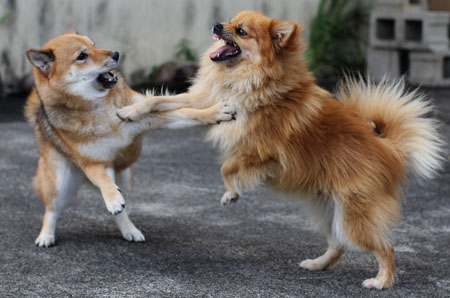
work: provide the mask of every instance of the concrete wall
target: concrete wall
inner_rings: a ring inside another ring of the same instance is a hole
[[[73,28],[82,34],[90,36],[95,42],[97,46],[121,52],[121,70],[127,79],[135,72],[149,73],[153,65],[160,64],[173,58],[176,50],[175,46],[184,38],[189,40],[193,49],[200,53],[211,43],[211,28],[215,21],[226,21],[240,11],[247,9],[260,10],[272,17],[306,23],[306,33],[308,25],[315,12],[319,0],[194,0],[73,0],[69,1],[55,0],[0,0],[0,17],[9,9],[12,13],[5,23],[0,25],[0,74],[7,91],[17,90],[21,81],[31,70],[31,66],[25,56],[25,49],[30,48],[40,48],[50,39]]]

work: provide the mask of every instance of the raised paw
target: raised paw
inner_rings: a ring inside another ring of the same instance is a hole
[[[123,197],[118,190],[116,197],[112,199],[105,200],[106,206],[108,211],[113,215],[117,215],[121,213],[125,208],[126,205]]]
[[[236,193],[231,192],[227,191],[228,192],[225,192],[220,201],[222,205],[228,205],[232,203],[236,203],[239,199],[239,195]]]
[[[145,237],[141,231],[135,227],[134,226],[127,229],[128,230],[121,231],[123,238],[131,242],[143,242],[145,241]]]
[[[131,122],[136,122],[140,120],[144,115],[148,113],[146,107],[142,106],[143,102],[140,102],[135,104],[121,108],[116,110],[116,114],[122,121]]]
[[[386,278],[378,277],[377,278],[373,278],[363,281],[362,286],[366,288],[369,288],[382,289],[391,287],[393,283],[393,280],[390,280]]]
[[[46,234],[40,234],[35,241],[35,245],[39,247],[45,247],[47,248],[55,245],[55,237],[54,235]]]

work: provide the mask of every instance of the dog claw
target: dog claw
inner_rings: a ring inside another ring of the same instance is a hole
[[[35,241],[35,245],[39,247],[43,247],[48,248],[56,245],[56,241],[55,240],[54,235],[49,235],[45,234],[41,235],[41,233],[38,238]]]
[[[125,206],[126,206],[125,204],[121,204],[121,209],[114,212],[110,212],[111,214],[115,216],[120,214],[121,213],[125,210]]]

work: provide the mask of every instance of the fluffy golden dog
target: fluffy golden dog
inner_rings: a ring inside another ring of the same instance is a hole
[[[378,260],[379,271],[376,277],[364,281],[363,287],[383,289],[393,284],[395,271],[394,250],[386,235],[393,224],[400,219],[402,184],[410,173],[429,178],[440,166],[441,141],[436,129],[436,121],[425,116],[433,109],[426,100],[415,92],[407,93],[401,81],[392,82],[385,80],[378,84],[349,79],[341,86],[336,97],[315,84],[315,77],[307,68],[303,56],[304,46],[300,38],[301,26],[292,22],[275,20],[257,12],[245,11],[240,13],[228,23],[215,23],[213,37],[218,40],[202,59],[199,74],[189,92],[173,97],[161,97],[144,101],[118,111],[121,116],[133,122],[152,110],[164,110],[184,106],[202,108],[218,102],[224,102],[237,110],[236,121],[224,123],[211,128],[208,137],[222,152],[224,162],[221,170],[226,189],[221,201],[223,205],[235,202],[244,189],[264,184],[284,193],[296,196],[304,201],[317,228],[328,240],[328,249],[322,256],[301,262],[300,267],[311,270],[320,270],[333,267],[347,247],[355,246],[372,252]]]

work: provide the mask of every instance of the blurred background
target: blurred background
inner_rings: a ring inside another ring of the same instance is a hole
[[[344,73],[361,72],[380,79],[385,73],[393,77],[406,75],[411,84],[430,86],[450,86],[450,57],[449,46],[450,0],[282,0],[278,1],[260,0],[164,0],[85,0],[69,1],[47,0],[0,0],[0,97],[4,99],[19,94],[27,94],[32,86],[31,65],[25,57],[26,48],[39,48],[52,38],[72,29],[93,39],[98,47],[119,51],[121,55],[120,70],[130,85],[140,91],[147,88],[159,88],[163,86],[174,92],[183,92],[189,85],[189,79],[196,74],[198,56],[212,43],[211,28],[216,21],[227,21],[240,11],[247,9],[258,10],[273,18],[283,19],[304,23],[304,38],[310,47],[307,53],[309,66],[316,74],[322,86],[331,86]]]
[[[450,236],[450,154],[438,178],[426,183],[411,179],[407,186],[403,220],[394,227],[393,240],[395,244],[398,282],[394,288],[378,293],[360,287],[361,278],[376,274],[375,260],[368,254],[356,250],[348,251],[334,271],[310,272],[298,269],[297,261],[316,256],[326,247],[326,240],[313,232],[295,200],[279,200],[266,189],[262,188],[245,194],[245,198],[231,207],[222,208],[218,201],[224,190],[216,151],[203,143],[205,127],[177,130],[153,130],[143,142],[143,155],[133,167],[136,184],[128,204],[134,221],[147,237],[146,243],[131,245],[122,240],[96,189],[82,188],[76,203],[66,210],[57,226],[57,247],[41,250],[32,245],[42,222],[43,206],[31,185],[39,154],[34,140],[33,129],[23,118],[23,104],[33,85],[31,66],[25,55],[26,48],[41,48],[52,38],[73,29],[93,39],[98,47],[120,51],[120,70],[130,86],[139,91],[149,88],[167,88],[173,92],[185,91],[197,70],[198,56],[211,45],[211,26],[218,21],[227,21],[242,9],[260,10],[271,17],[304,23],[304,41],[308,43],[307,62],[316,75],[320,85],[331,90],[344,73],[359,73],[379,79],[386,74],[392,77],[404,76],[412,87],[420,86],[436,105],[433,115],[440,121],[443,140],[450,145],[450,0],[125,0],[0,0],[0,293],[0,297],[356,297],[450,297]]]

